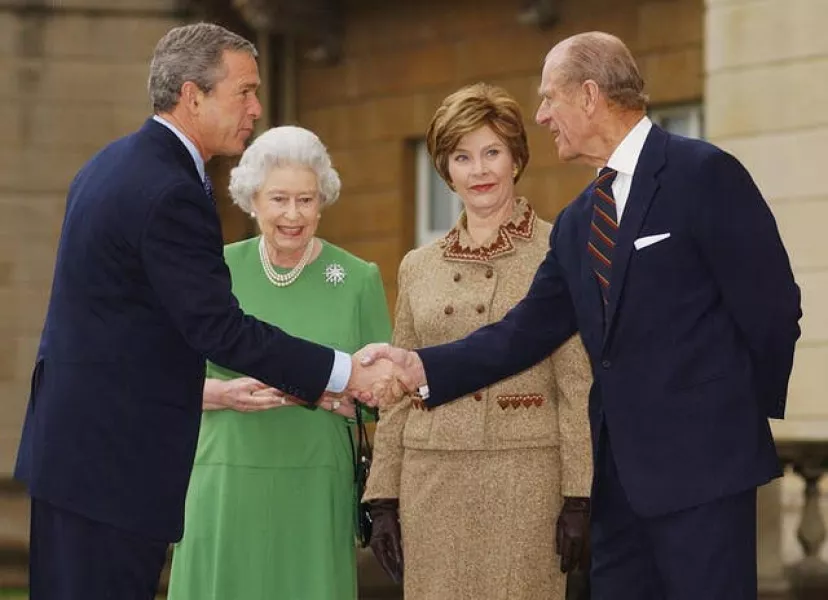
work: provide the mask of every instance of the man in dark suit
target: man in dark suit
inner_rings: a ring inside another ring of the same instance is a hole
[[[230,277],[222,256],[223,236],[203,163],[215,155],[240,155],[262,109],[255,95],[259,84],[255,48],[246,40],[216,25],[200,24],[172,29],[157,45],[150,69],[149,90],[155,114],[139,131],[107,146],[82,168],[70,186],[50,302],[36,362],[15,475],[27,483],[31,496],[31,600],[72,600],[89,599],[150,600],[154,595],[168,544],[182,536],[184,501],[199,429],[206,359],[238,371],[313,405],[324,392],[366,392],[368,371],[346,355],[293,337],[243,314],[231,292]],[[391,365],[386,363],[377,375],[388,383]]]
[[[380,345],[369,349],[372,356],[393,358],[419,384],[427,406],[437,406],[523,370],[546,356],[579,330],[595,372],[590,405],[595,471],[591,508],[592,600],[745,600],[757,598],[755,489],[781,473],[767,418],[783,418],[795,343],[799,335],[800,296],[772,214],[748,173],[735,158],[708,143],[672,135],[649,122],[641,77],[629,50],[615,36],[594,32],[567,38],[548,53],[543,70],[537,121],[554,135],[560,159],[601,168],[599,176],[559,215],[550,240],[551,247],[525,299],[502,320],[452,344],[408,352]]]

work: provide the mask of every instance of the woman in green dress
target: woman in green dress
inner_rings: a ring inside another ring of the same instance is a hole
[[[355,547],[355,486],[348,418],[355,415],[351,399],[325,394],[313,410],[293,403],[288,390],[277,390],[216,365],[208,363],[200,438],[187,500],[184,537],[174,550],[168,600],[354,600],[357,593]],[[224,254],[232,275],[234,293],[244,311],[295,335],[351,353],[371,342],[388,341],[392,329],[378,267],[314,236],[323,209],[338,199],[340,180],[321,141],[310,131],[296,127],[277,127],[256,138],[231,174],[230,191],[235,203],[256,220],[262,236],[228,245]]]

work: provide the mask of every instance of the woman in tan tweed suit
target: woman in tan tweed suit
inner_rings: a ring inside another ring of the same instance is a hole
[[[383,411],[376,431],[374,461],[364,500],[369,501],[375,527],[371,545],[386,570],[397,579],[402,575],[402,554],[405,550],[404,587],[406,600],[552,600],[565,598],[565,569],[577,564],[577,543],[587,534],[591,465],[587,401],[591,381],[590,368],[579,338],[574,338],[537,366],[491,387],[429,411],[413,396]],[[456,226],[441,240],[410,252],[400,265],[394,344],[408,349],[453,341],[499,319],[524,296],[547,250],[551,224],[539,218],[525,199],[516,197],[514,187],[528,161],[528,146],[518,103],[500,88],[476,83],[447,97],[433,118],[426,140],[435,168],[463,201],[464,212]]]

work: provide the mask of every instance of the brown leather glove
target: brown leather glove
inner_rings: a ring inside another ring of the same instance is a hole
[[[399,504],[398,499],[376,499],[368,502],[372,523],[372,533],[369,545],[381,566],[397,585],[402,582],[404,567],[401,530],[399,520]]]
[[[561,571],[566,573],[581,567],[585,569],[589,561],[589,526],[590,504],[589,498],[577,497],[566,497],[556,524],[556,551],[561,557]]]

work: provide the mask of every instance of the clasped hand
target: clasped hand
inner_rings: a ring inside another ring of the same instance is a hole
[[[426,383],[424,368],[419,357],[415,352],[393,347],[387,344],[369,344],[354,355],[352,359],[352,373],[348,385],[348,392],[363,403],[370,406],[387,407],[396,403],[407,393],[413,392]]]

